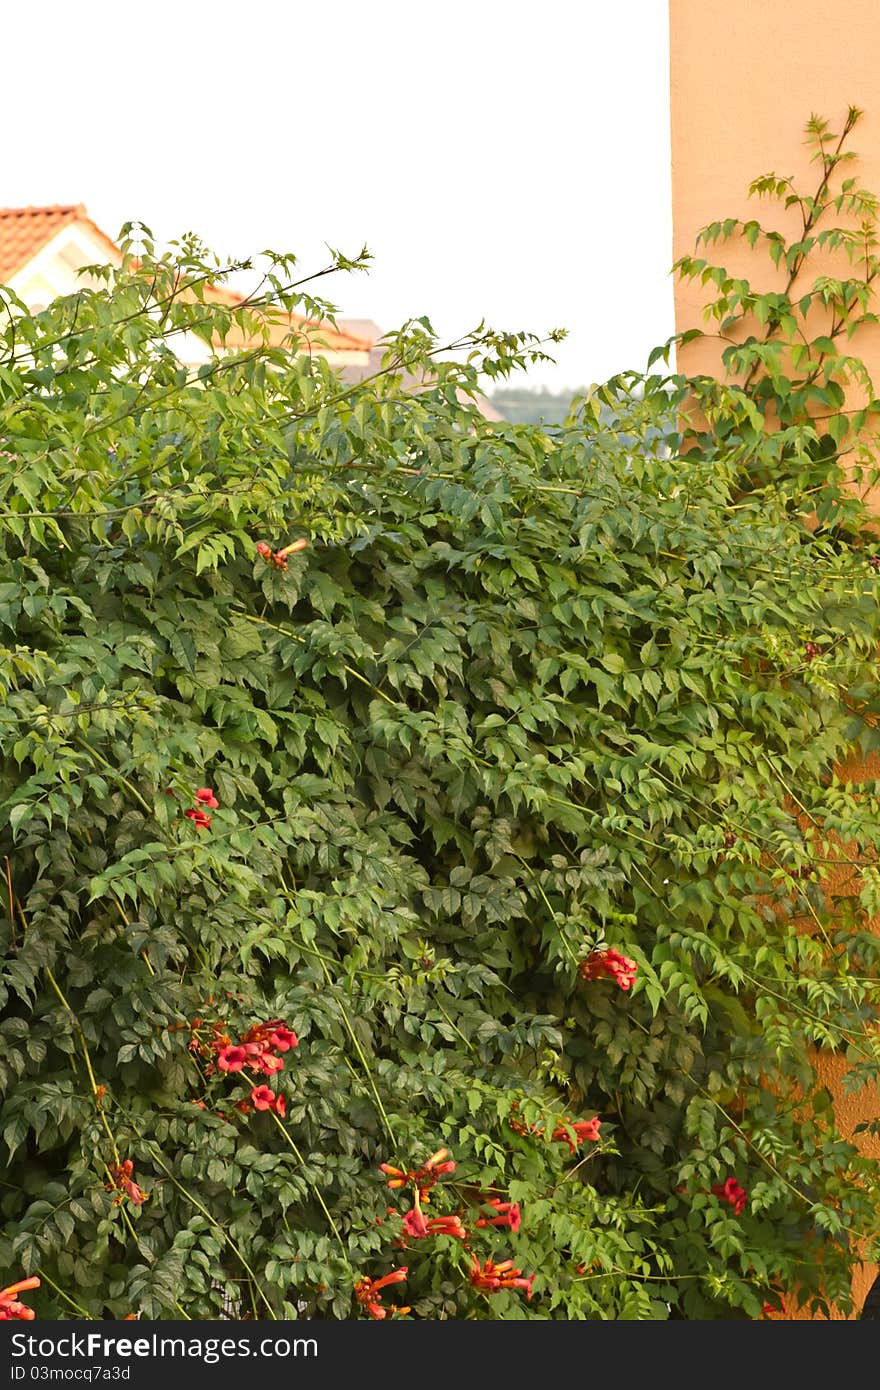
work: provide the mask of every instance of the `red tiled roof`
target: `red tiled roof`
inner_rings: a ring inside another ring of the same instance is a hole
[[[88,216],[84,204],[0,209],[0,284],[5,283],[37,255],[60,230],[72,224],[84,226],[103,243],[116,261],[120,250]],[[349,332],[336,330],[330,325],[275,311],[269,315],[268,341],[273,346],[285,345],[293,332],[316,351],[367,353],[372,345],[371,341]],[[205,285],[204,299],[235,308],[245,303],[246,297],[221,285]],[[255,346],[261,339],[247,337],[237,325],[232,325],[226,339],[226,346],[239,349]]]
[[[63,228],[76,223],[84,226],[105,245],[108,250],[118,255],[118,249],[88,216],[84,204],[15,208],[0,208],[0,283],[5,283],[29,262]]]
[[[319,353],[326,351],[368,354],[373,343],[344,330],[336,329],[326,321],[320,322],[275,308],[269,310],[266,316],[268,329],[267,341],[270,346],[297,346],[297,338],[300,346]],[[204,289],[205,299],[233,308],[246,304],[246,297],[224,286],[206,285]],[[236,324],[232,324],[224,341],[228,348],[243,349],[257,345],[263,338],[249,336]]]
[[[312,320],[276,307],[269,309],[266,315],[268,329],[266,340],[271,347],[298,345],[292,335],[300,340],[300,345],[317,352],[328,351],[368,354],[373,342],[342,329],[335,329],[329,322]],[[248,305],[246,296],[223,285],[204,283],[200,290],[206,303],[214,303],[233,309]],[[257,346],[263,342],[263,335],[249,336],[237,323],[232,323],[224,339],[223,346],[239,350]],[[190,302],[196,298],[192,290],[185,290],[183,297]],[[261,309],[257,304],[251,312],[259,314]],[[219,338],[215,336],[215,341],[219,346]]]

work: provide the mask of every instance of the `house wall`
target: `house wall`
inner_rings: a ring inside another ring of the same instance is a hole
[[[61,228],[28,263],[10,278],[9,285],[33,313],[45,308],[55,299],[73,294],[84,286],[104,284],[80,274],[82,267],[109,263],[121,264],[121,253],[109,254],[110,248],[103,238],[99,240],[83,224],[73,223]],[[322,357],[334,368],[357,368],[365,370],[370,360],[369,349],[323,347],[324,331],[319,325],[311,325],[307,333],[308,345],[300,347]],[[211,359],[212,349],[193,333],[180,332],[175,339],[175,350],[183,363],[190,367],[197,367]]]
[[[107,247],[75,224],[62,228],[21,270],[11,277],[9,285],[31,310],[45,307],[56,298],[73,294],[87,282],[79,273],[83,266],[106,263],[108,259]]]
[[[674,260],[693,251],[697,231],[714,220],[727,217],[754,218],[790,234],[799,228],[799,214],[766,199],[748,198],[748,185],[758,174],[793,174],[806,191],[814,191],[818,179],[802,134],[810,114],[824,115],[838,131],[850,105],[862,108],[865,114],[848,143],[860,156],[855,171],[862,185],[880,192],[880,6],[876,0],[846,0],[844,27],[838,0],[695,0],[670,0],[670,94]],[[768,289],[775,288],[771,262],[732,240],[707,252],[735,274],[753,278]],[[676,328],[702,326],[703,294],[697,282],[675,285]],[[688,372],[717,369],[720,345],[715,341],[693,343],[679,353],[679,364]],[[880,331],[880,327],[859,336],[859,351],[880,383]]]
[[[796,211],[746,196],[750,180],[763,173],[792,174],[811,192],[819,182],[803,141],[803,127],[812,113],[826,117],[839,132],[849,106],[861,107],[865,113],[848,142],[861,158],[852,168],[861,185],[880,192],[880,4],[873,0],[741,0],[670,0],[670,51],[673,242],[675,258],[693,251],[695,236],[704,225],[724,217],[755,218],[783,232],[794,232],[799,224]],[[842,1092],[843,1059],[824,1057],[819,1062],[823,1079],[835,1097],[836,1116],[844,1134],[852,1135],[855,1123],[880,1114],[880,1097],[874,1087],[846,1097]],[[731,241],[704,254],[767,289],[776,288],[770,263],[754,255],[745,244]],[[703,293],[697,283],[675,286],[676,331],[702,326]],[[678,352],[678,366],[689,373],[719,371],[720,342],[700,339]],[[880,385],[880,327],[860,334],[854,349],[866,360],[876,385]],[[864,1265],[855,1271],[854,1292],[860,1304],[877,1271]],[[845,768],[853,778],[880,776],[880,764],[854,761]],[[880,497],[874,495],[871,506],[880,514]]]

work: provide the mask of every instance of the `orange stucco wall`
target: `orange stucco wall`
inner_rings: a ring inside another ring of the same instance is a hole
[[[793,175],[804,192],[814,191],[819,179],[803,141],[803,127],[812,112],[826,117],[839,132],[849,106],[861,107],[865,114],[848,141],[860,160],[845,172],[857,174],[860,185],[880,192],[880,0],[735,0],[670,0],[671,130],[674,258],[693,252],[696,233],[706,224],[725,217],[754,218],[787,234],[798,230],[798,216],[775,203],[748,197],[748,184],[760,174]],[[851,1135],[857,1122],[880,1115],[880,1096],[872,1089],[847,1097],[841,1092],[842,1060],[822,1058],[823,1077],[836,1098],[836,1116],[844,1134]],[[733,240],[700,253],[766,289],[777,288],[770,262]],[[675,286],[676,331],[705,326],[702,311],[707,292],[694,283]],[[678,366],[686,372],[718,372],[720,344],[714,339],[697,341],[678,353]],[[860,336],[853,347],[865,360],[877,386],[880,381],[880,331],[877,327]],[[853,1274],[856,1299],[861,1302],[877,1271],[862,1266]],[[877,776],[879,768],[853,763],[848,769],[854,777]]]
[[[671,138],[674,258],[693,251],[696,232],[711,221],[727,217],[756,218],[784,232],[796,232],[799,215],[765,199],[747,197],[750,180],[763,173],[791,174],[810,193],[819,181],[803,141],[803,127],[812,112],[825,116],[838,131],[850,105],[866,112],[847,144],[860,154],[858,165],[845,171],[857,173],[862,185],[880,192],[880,4],[873,0],[761,0],[670,0]],[[708,256],[737,273],[752,277],[767,288],[774,288],[770,262],[732,241],[707,252]],[[703,293],[697,284],[675,288],[676,329],[702,326]],[[697,342],[684,350],[679,359],[684,371],[714,370],[718,345]],[[860,335],[858,349],[880,381],[880,333],[877,329],[867,340]]]

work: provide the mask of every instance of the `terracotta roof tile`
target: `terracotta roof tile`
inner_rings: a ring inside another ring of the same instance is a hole
[[[102,242],[115,261],[119,258],[119,249],[88,216],[84,204],[0,209],[0,284],[5,283],[37,255],[60,230],[72,224],[84,226]],[[268,339],[272,346],[283,345],[293,332],[316,351],[367,353],[373,344],[369,339],[348,331],[334,329],[329,324],[310,321],[298,316],[276,311],[270,314]],[[245,296],[220,285],[204,286],[205,300],[235,308],[245,303]],[[255,346],[262,340],[245,335],[237,325],[232,325],[226,340],[227,347],[240,349]]]
[[[80,205],[57,205],[17,208],[0,208],[0,283],[5,283],[29,262],[62,228],[75,223],[86,226],[109,250],[118,254],[118,249],[87,215],[85,207]]]
[[[312,350],[319,352],[323,351],[368,353],[372,346],[372,341],[345,329],[334,329],[329,323],[311,320],[276,308],[268,313],[268,342],[272,347],[286,345],[294,332]],[[246,304],[246,296],[221,285],[206,285],[202,291],[207,302],[214,302],[234,309]],[[233,323],[225,341],[227,347],[239,349],[257,345],[262,339],[245,335],[238,326]]]

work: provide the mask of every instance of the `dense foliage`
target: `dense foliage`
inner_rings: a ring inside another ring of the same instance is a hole
[[[0,857],[4,877],[0,1270],[43,1281],[27,1298],[40,1316],[342,1318],[407,1308],[422,1318],[752,1318],[781,1291],[846,1300],[856,1241],[876,1244],[879,1172],[841,1133],[813,1067],[815,1046],[846,1049],[855,1083],[877,1075],[878,941],[863,923],[878,907],[879,797],[833,771],[854,739],[872,747],[880,570],[846,481],[845,437],[869,451],[871,417],[846,414],[837,321],[784,373],[810,305],[795,300],[817,222],[834,210],[831,163],[798,249],[766,234],[793,274],[787,291],[762,294],[695,259],[681,267],[717,284],[723,332],[739,344],[740,385],[676,376],[619,379],[581,399],[562,430],[488,423],[470,401],[481,375],[502,375],[540,349],[528,337],[475,333],[467,362],[444,360],[425,322],[392,340],[384,373],[350,388],[317,357],[269,348],[223,351],[232,321],[256,333],[269,306],[324,313],[276,258],[262,297],[239,311],[202,292],[218,271],[192,241],[159,258],[148,241],[122,271],[33,316],[7,292],[0,348],[0,671]],[[861,292],[842,280],[822,291],[845,327]],[[194,335],[205,345],[205,365],[188,371],[178,360]],[[854,274],[870,292],[874,245]]]

